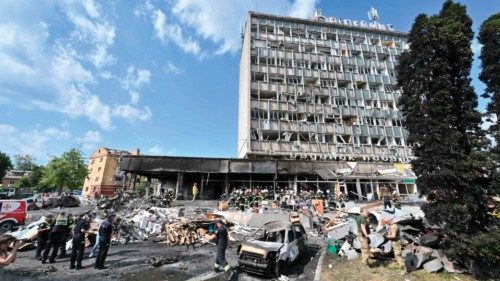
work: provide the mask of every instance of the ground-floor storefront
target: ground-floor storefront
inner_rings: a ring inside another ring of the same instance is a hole
[[[139,156],[126,156],[121,159],[120,170],[126,173],[130,183],[130,188],[136,188],[140,183],[145,181],[150,192],[159,193],[172,188],[177,199],[192,199],[192,187],[196,182],[199,192],[199,199],[218,199],[224,194],[229,194],[235,189],[266,189],[275,193],[285,190],[289,190],[295,194],[299,194],[303,191],[315,191],[332,192],[336,189],[354,200],[374,200],[379,198],[382,191],[397,191],[402,197],[418,193],[415,183],[415,176],[409,164],[395,163],[310,161],[296,160],[263,160],[179,157]]]

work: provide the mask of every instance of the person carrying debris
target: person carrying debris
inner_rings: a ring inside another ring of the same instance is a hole
[[[53,221],[53,215],[47,215],[47,217],[45,217],[44,221],[38,224],[37,243],[37,247],[35,257],[36,260],[41,261],[42,257],[42,252],[44,249],[47,243],[51,229],[51,225]]]
[[[406,266],[404,261],[402,257],[402,252],[401,248],[402,248],[400,239],[399,228],[397,224],[391,219],[387,219],[384,224],[388,226],[388,231],[385,236],[391,241],[391,245],[394,253],[395,259],[399,265],[400,269],[402,270],[406,270]]]
[[[65,247],[65,237],[68,227],[69,229],[68,219],[64,212],[60,212],[55,220],[51,225],[51,231],[41,260],[42,264],[45,264],[49,254],[49,253],[52,248],[52,253],[49,259],[49,263],[54,263],[56,258],[59,247]]]
[[[358,214],[355,219],[358,227],[357,239],[358,238],[361,244],[361,250],[362,262],[364,266],[369,266],[369,258],[370,254],[369,247],[369,239],[370,229],[368,221],[368,211],[366,210],[361,211],[359,207],[355,207],[356,211],[350,211],[353,213],[357,211]]]
[[[223,223],[222,220],[216,220],[216,228],[215,233],[210,236],[210,240],[215,240],[217,247],[216,261],[214,267],[214,271],[219,272],[222,267],[226,273],[231,269],[225,258],[225,252],[228,245],[229,240],[229,236],[228,232]]]
[[[71,257],[70,262],[70,269],[82,269],[82,261],[84,253],[85,245],[85,233],[87,233],[90,227],[90,219],[88,215],[84,215],[80,220],[78,220],[73,230],[72,249]],[[76,266],[74,265],[76,261]]]
[[[9,265],[14,262],[15,262],[17,254],[18,249],[25,245],[25,243],[21,241],[17,241],[16,238],[11,235],[6,234],[0,236],[0,273],[2,268]],[[11,253],[10,254],[7,252],[12,242],[14,242]]]
[[[193,187],[192,188],[193,197],[192,201],[195,201],[197,199],[198,191],[197,183],[194,183]]]
[[[99,236],[99,240],[97,241],[98,245],[98,251],[96,256],[95,267],[97,269],[105,269],[104,263],[107,256],[107,253],[110,246],[111,241],[111,237],[113,229],[113,223],[115,218],[114,215],[109,215],[107,219],[101,223],[98,231]]]

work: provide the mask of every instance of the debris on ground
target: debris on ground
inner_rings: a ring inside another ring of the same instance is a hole
[[[76,196],[68,194],[64,194],[62,195],[61,195],[49,197],[45,200],[42,207],[45,208],[62,208],[75,207],[79,207],[80,205],[80,201]]]
[[[148,259],[147,263],[152,267],[159,267],[167,264],[171,264],[179,262],[179,259],[176,257],[164,256],[162,257],[152,257]]]

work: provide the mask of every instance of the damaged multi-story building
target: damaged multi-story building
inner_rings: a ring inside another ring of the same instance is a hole
[[[202,198],[214,198],[238,186],[281,189],[286,186],[298,192],[304,189],[330,189],[336,186],[351,197],[359,200],[376,198],[383,186],[403,194],[416,194],[415,177],[409,164],[413,156],[397,101],[402,94],[397,84],[395,71],[400,54],[408,47],[406,33],[395,31],[392,26],[378,23],[377,10],[371,9],[369,22],[323,17],[319,11],[309,20],[250,12],[243,30],[240,62],[238,159],[166,157],[124,157],[121,168],[127,172],[158,178],[166,185],[176,189],[176,194],[189,199],[192,182],[198,182],[202,187]]]

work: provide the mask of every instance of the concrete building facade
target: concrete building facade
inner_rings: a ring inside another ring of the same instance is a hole
[[[312,21],[250,12],[248,16],[243,36],[240,65],[238,158],[307,159],[342,160],[379,162],[408,162],[412,156],[411,147],[406,140],[408,134],[403,125],[402,115],[397,106],[401,91],[397,86],[395,69],[400,54],[408,47],[405,33],[396,32],[389,26],[373,23],[326,18],[317,13]]]
[[[159,179],[159,186],[175,189],[176,197],[190,198],[192,185],[195,181],[201,189],[201,198],[214,199],[237,188],[261,187],[275,190],[292,189],[297,193],[303,190],[332,190],[337,187],[354,200],[378,199],[382,190],[397,190],[403,196],[417,193],[414,174],[409,163],[413,156],[397,103],[402,93],[397,86],[395,69],[400,54],[408,47],[405,33],[393,31],[392,26],[379,24],[373,15],[371,23],[327,18],[318,13],[310,20],[285,17],[250,12],[243,30],[240,62],[238,146],[236,159],[140,156],[124,156],[120,169],[130,174]]]
[[[119,189],[127,187],[129,183],[125,174],[119,171],[119,163],[123,156],[132,155],[139,155],[139,151],[138,149],[131,152],[103,147],[99,147],[90,157],[88,168],[88,174],[84,182],[82,194],[84,197],[91,198],[109,197],[114,196],[115,192]]]
[[[10,170],[6,172],[6,174],[2,180],[2,187],[13,187],[21,178],[25,177],[29,177],[31,173],[31,171],[16,170]]]

